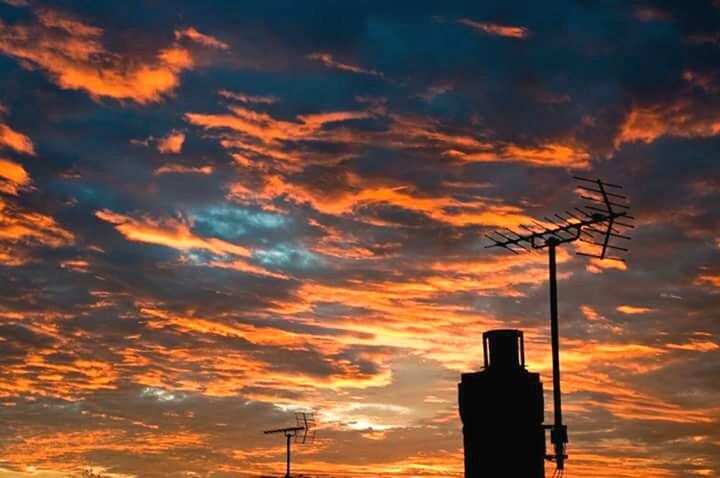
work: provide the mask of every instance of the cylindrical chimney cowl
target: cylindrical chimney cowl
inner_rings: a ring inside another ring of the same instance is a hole
[[[504,329],[499,329],[483,333],[483,341],[485,352],[485,368],[509,369],[524,368],[524,343],[523,334],[520,330]]]

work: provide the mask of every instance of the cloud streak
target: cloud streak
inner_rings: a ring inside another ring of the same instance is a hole
[[[494,23],[482,22],[473,20],[466,18],[458,19],[458,23],[477,31],[490,35],[516,39],[526,39],[530,34],[529,30],[525,27],[517,26],[503,25]]]
[[[107,50],[102,43],[103,29],[54,10],[39,10],[34,23],[10,25],[0,22],[0,51],[30,65],[43,69],[58,86],[64,89],[83,90],[95,99],[108,98],[134,101],[141,104],[157,102],[170,95],[180,85],[180,73],[196,66],[191,52],[177,44],[171,44],[146,58],[138,57],[134,58]],[[187,37],[206,46],[217,47],[226,45],[193,29],[188,29],[175,36],[179,39]]]

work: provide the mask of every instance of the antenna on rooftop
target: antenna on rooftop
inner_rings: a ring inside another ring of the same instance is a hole
[[[316,432],[315,427],[316,423],[314,413],[302,412],[295,412],[296,426],[275,429],[265,430],[263,434],[270,434],[283,433],[286,438],[286,471],[285,478],[291,478],[291,445],[292,441],[301,444],[311,443],[314,441]]]
[[[566,460],[567,428],[563,423],[560,381],[558,317],[557,306],[556,247],[576,240],[591,245],[592,252],[578,252],[576,254],[602,260],[625,261],[616,254],[626,252],[628,248],[617,245],[617,240],[624,241],[631,240],[626,231],[634,227],[631,222],[634,218],[629,215],[628,198],[618,192],[622,186],[605,182],[599,179],[591,179],[574,176],[579,183],[577,187],[580,197],[589,203],[579,208],[549,217],[543,217],[544,222],[535,221],[530,225],[520,225],[525,232],[516,232],[507,228],[503,231],[496,231],[486,236],[493,242],[486,248],[499,247],[506,249],[515,254],[525,251],[548,249],[549,269],[553,382],[554,423],[545,427],[551,429],[551,441],[554,446],[554,454],[545,457],[556,462],[557,471],[561,474]],[[614,251],[612,256],[609,251]]]

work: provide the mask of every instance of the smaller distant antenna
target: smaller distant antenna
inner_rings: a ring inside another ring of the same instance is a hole
[[[315,427],[316,423],[314,413],[306,412],[295,412],[296,426],[276,429],[265,430],[263,434],[270,434],[283,433],[286,438],[286,471],[285,478],[291,478],[291,442],[303,444],[314,442],[316,432]]]
[[[81,478],[103,478],[101,474],[95,473],[93,469],[91,468],[87,468],[82,471]]]

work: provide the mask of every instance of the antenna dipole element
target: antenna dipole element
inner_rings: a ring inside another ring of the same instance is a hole
[[[596,248],[594,253],[577,251],[576,254],[602,260],[625,261],[621,257],[608,255],[609,250],[627,252],[627,248],[611,244],[612,239],[631,240],[625,231],[634,227],[629,221],[634,219],[629,213],[627,197],[617,192],[622,186],[605,182],[599,179],[592,179],[576,176],[581,199],[591,202],[580,208],[574,208],[574,213],[568,210],[561,214],[555,214],[553,218],[547,216],[543,217],[544,223],[532,220],[533,224],[520,226],[527,233],[519,233],[507,228],[502,232],[498,231],[485,235],[493,242],[485,248],[501,247],[515,254],[525,251],[548,249],[550,301],[551,343],[552,349],[554,424],[548,427],[551,431],[551,441],[554,446],[554,453],[546,458],[555,461],[558,470],[564,470],[564,462],[567,457],[565,451],[568,440],[567,428],[562,422],[562,400],[560,382],[559,336],[557,294],[557,278],[556,249],[560,245],[577,241],[589,244]]]

